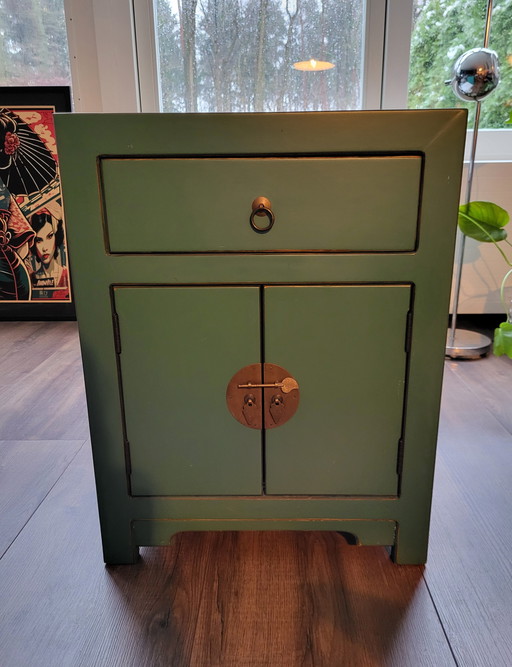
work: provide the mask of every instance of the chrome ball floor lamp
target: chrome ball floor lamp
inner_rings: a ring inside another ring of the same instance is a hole
[[[465,101],[476,101],[476,107],[471,150],[468,169],[465,204],[471,202],[471,195],[481,107],[481,101],[494,91],[499,82],[499,63],[497,54],[488,48],[492,14],[493,0],[488,0],[483,48],[474,48],[461,55],[454,64],[452,79],[445,83],[451,86],[456,96]],[[454,359],[475,359],[484,356],[491,348],[491,339],[481,333],[465,330],[457,329],[457,321],[461,281],[466,237],[459,229],[457,249],[455,258],[456,270],[454,278],[453,309],[451,326],[448,332],[445,355]]]

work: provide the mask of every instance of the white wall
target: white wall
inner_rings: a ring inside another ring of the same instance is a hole
[[[500,288],[502,280],[508,268],[500,254],[492,243],[479,243],[471,239],[466,239],[458,312],[465,314],[483,314],[504,313],[500,298]],[[512,162],[496,162],[492,163],[475,163],[471,200],[491,201],[499,205],[512,214]],[[512,299],[512,276],[508,282],[509,286],[506,291],[508,299]],[[512,260],[512,247],[504,245],[505,254]],[[512,221],[508,226],[510,239],[512,243]],[[463,185],[467,178],[467,166],[463,174]],[[465,201],[464,193],[461,202]]]
[[[74,110],[81,112],[140,112],[140,99],[132,4],[131,0],[64,0],[65,12],[71,68]]]

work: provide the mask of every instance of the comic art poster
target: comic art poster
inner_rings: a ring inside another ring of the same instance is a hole
[[[71,297],[65,224],[62,204],[57,151],[53,115],[56,109],[53,104],[23,105],[11,105],[0,107],[0,302],[37,303],[71,302]]]

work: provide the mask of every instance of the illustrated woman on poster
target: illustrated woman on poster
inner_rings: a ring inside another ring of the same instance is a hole
[[[67,268],[61,264],[60,251],[64,243],[63,220],[54,218],[47,209],[43,209],[31,216],[30,221],[31,226],[36,235],[31,250],[38,263],[38,267],[32,274],[32,298],[68,299],[69,294],[69,280]]]

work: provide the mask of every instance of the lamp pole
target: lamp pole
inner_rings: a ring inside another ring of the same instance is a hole
[[[499,64],[497,54],[488,49],[492,16],[493,0],[488,0],[483,48],[477,48],[466,52],[456,61],[452,80],[448,81],[458,98],[476,102],[476,107],[472,143],[468,168],[465,203],[470,204],[481,108],[481,101],[495,89],[499,82]],[[458,241],[455,259],[456,269],[454,280],[453,307],[451,326],[448,333],[445,354],[451,358],[470,359],[479,358],[487,354],[491,346],[491,339],[484,335],[473,331],[456,329],[466,236],[458,229]]]

